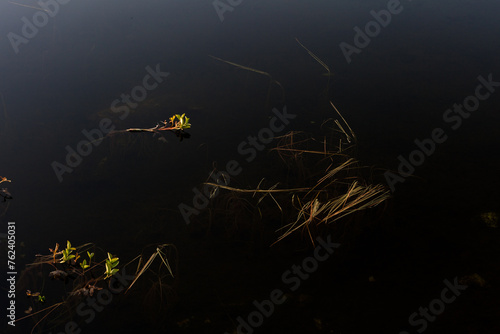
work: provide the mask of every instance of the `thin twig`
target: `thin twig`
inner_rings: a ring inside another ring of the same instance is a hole
[[[350,131],[351,133],[352,138],[357,141],[357,140],[356,136],[354,132],[347,122],[335,106],[330,100],[331,107],[332,106],[337,113],[342,119]]]
[[[220,185],[215,183],[206,182],[204,184],[232,191],[246,193],[282,193],[286,192],[303,191],[307,191],[311,189],[309,188],[302,188],[280,189],[272,189],[268,190],[260,189],[240,189],[227,186]]]
[[[13,2],[9,2],[9,3],[20,6],[30,8],[39,10],[47,12],[49,12],[49,10],[36,7],[22,4],[17,3]]]

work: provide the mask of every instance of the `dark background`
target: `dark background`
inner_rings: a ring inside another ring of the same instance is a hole
[[[193,189],[205,181],[215,164],[220,170],[231,159],[241,162],[243,172],[230,185],[253,189],[263,177],[277,176],[285,170],[268,151],[277,143],[269,144],[252,163],[246,163],[237,148],[242,141],[268,125],[274,107],[298,115],[283,131],[302,130],[315,136],[324,134],[321,122],[335,116],[327,101],[333,101],[359,137],[355,155],[363,165],[373,166],[375,181],[384,182],[383,171],[398,169],[398,156],[407,157],[416,147],[413,140],[428,138],[434,128],[443,127],[449,138],[401,185],[373,223],[361,229],[288,298],[255,332],[382,333],[417,332],[408,322],[408,317],[440,296],[445,279],[475,277],[467,290],[427,327],[426,333],[498,333],[499,231],[481,218],[481,213],[500,213],[498,189],[500,92],[494,92],[455,132],[441,119],[445,111],[474,93],[480,75],[500,82],[498,1],[401,1],[402,11],[347,64],[339,45],[342,41],[353,45],[355,25],[362,28],[373,19],[369,11],[387,9],[386,1],[243,1],[220,20],[211,1],[72,1],[59,7],[59,11],[16,55],[8,39],[9,31],[21,35],[22,17],[30,19],[37,10],[5,2],[0,3],[0,92],[3,97],[0,116],[0,173],[13,181],[5,185],[14,197],[1,221],[16,221],[18,270],[58,242],[63,246],[68,238],[75,245],[91,242],[119,256],[125,264],[151,244],[172,243],[178,248],[179,272],[163,299],[144,300],[147,281],[130,297],[117,296],[91,324],[82,324],[82,333],[127,332],[225,333],[235,330],[238,316],[245,318],[255,309],[251,302],[268,298],[271,291],[285,288],[280,275],[314,251],[307,238],[298,236],[295,244],[268,247],[278,236],[264,218],[264,237],[208,232],[206,211],[187,226],[177,208],[180,203],[192,205]],[[64,163],[67,145],[73,148],[83,139],[82,130],[96,129],[101,118],[110,117],[117,129],[149,127],[177,113],[191,117],[191,138],[180,142],[172,135],[166,144],[146,134],[105,139],[60,183],[50,165],[55,161]],[[147,66],[156,67],[171,74],[122,121],[110,112],[111,102],[143,82]],[[209,55],[269,73],[283,88],[285,94],[265,76],[217,61]],[[297,39],[329,66],[332,77],[297,43]],[[34,325],[28,319],[9,332],[24,333]],[[17,313],[21,314],[26,301],[19,296]],[[58,332],[48,325],[41,332]],[[225,220],[215,217],[223,231]],[[217,205],[228,205],[221,195]],[[56,292],[46,298],[61,299]],[[34,1],[21,4],[38,7]]]

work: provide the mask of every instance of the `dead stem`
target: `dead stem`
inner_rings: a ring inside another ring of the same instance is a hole
[[[49,10],[45,9],[32,6],[21,4],[13,2],[9,2],[9,3],[20,6],[34,9],[42,11],[49,12]]]
[[[280,87],[282,95],[282,100],[284,103],[285,99],[285,92],[283,86],[268,73],[267,72],[255,69],[235,63],[210,55],[209,55],[211,58],[239,68],[248,71],[254,72],[268,77],[269,79],[269,86],[266,99],[266,103],[269,102],[271,90],[271,86],[273,83]]]

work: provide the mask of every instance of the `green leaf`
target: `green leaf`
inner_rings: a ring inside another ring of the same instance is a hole
[[[108,260],[113,263],[114,262],[118,261],[120,259],[117,257],[113,257],[109,252],[108,255]]]
[[[178,119],[177,126],[178,128],[182,130],[187,129],[191,127],[191,125],[189,122],[189,118],[185,116],[185,113],[181,115],[177,114],[174,116]]]
[[[71,259],[69,253],[70,255],[70,251],[67,249],[63,250],[62,249],[62,254],[63,256],[61,260],[60,259],[60,263],[63,263],[70,260]],[[75,256],[73,255],[72,255],[73,257]]]
[[[86,259],[84,259],[80,264],[80,267],[81,265],[82,269],[86,269],[86,268],[90,267],[87,263]]]
[[[111,262],[113,260],[113,256],[108,252],[107,255],[108,253],[108,258]]]
[[[76,248],[72,247],[72,246],[69,240],[67,242],[67,251],[68,249],[71,253],[72,250],[76,250]]]

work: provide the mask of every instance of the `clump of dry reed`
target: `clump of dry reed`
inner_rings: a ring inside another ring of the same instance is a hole
[[[323,122],[323,126],[332,120],[335,125],[333,134],[318,141],[297,132],[292,132],[280,137],[277,147],[273,149],[287,166],[287,178],[286,183],[295,187],[281,188],[279,182],[266,189],[262,188],[263,179],[255,189],[244,189],[212,183],[205,183],[215,189],[225,189],[231,192],[230,199],[236,203],[245,203],[245,208],[248,208],[249,201],[240,199],[246,194],[252,194],[254,210],[263,219],[271,217],[268,206],[265,210],[260,207],[266,197],[272,200],[286,222],[276,231],[280,234],[273,244],[299,232],[306,234],[314,245],[314,234],[319,234],[326,228],[330,233],[334,231],[340,239],[351,234],[350,227],[355,219],[353,214],[362,212],[379,205],[390,197],[390,191],[382,184],[370,184],[363,175],[364,168],[352,157],[352,151],[356,146],[357,136],[335,105],[330,100],[330,104],[338,117]],[[318,57],[297,39],[297,43],[320,65],[328,72],[324,73],[328,78],[327,93],[332,73],[329,67]],[[218,58],[213,58],[239,68],[268,76],[271,84],[275,83],[281,86],[270,74]],[[235,220],[236,225],[244,222]],[[235,206],[230,205],[233,212]]]
[[[355,145],[356,137],[352,130],[335,106],[331,104],[342,120],[343,124],[337,119],[333,120],[336,125],[335,129],[340,135],[337,147],[333,150],[328,149],[331,145],[326,138],[320,141],[305,137],[302,133],[292,132],[280,137],[277,147],[273,149],[285,164],[288,172],[287,179],[284,183],[296,185],[296,187],[281,187],[279,182],[266,189],[261,188],[262,181],[255,189],[243,189],[212,183],[206,183],[210,186],[228,190],[233,194],[251,194],[256,199],[255,203],[258,207],[266,197],[270,198],[288,223],[284,223],[277,231],[279,235],[275,243],[281,241],[289,236],[300,232],[306,235],[314,245],[314,236],[325,228],[331,227],[340,234],[348,233],[345,225],[348,217],[356,213],[378,206],[390,197],[390,191],[384,186],[380,184],[370,184],[363,175],[364,167],[347,153]],[[270,215],[259,210],[261,217],[266,217]],[[341,220],[345,221],[342,226],[336,226]]]

